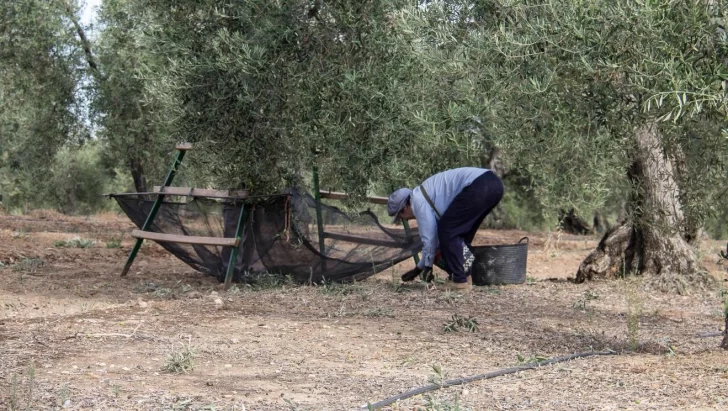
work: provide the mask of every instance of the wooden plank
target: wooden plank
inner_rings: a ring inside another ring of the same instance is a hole
[[[405,244],[392,241],[373,239],[369,238],[337,233],[325,232],[324,234],[324,238],[329,238],[331,239],[345,241],[353,243],[380,246],[384,246],[394,248],[400,248],[402,249],[408,247]]]
[[[136,229],[131,232],[132,237],[137,238],[147,239],[160,242],[168,242],[186,244],[195,244],[217,246],[238,246],[239,242],[237,238],[205,237],[178,235],[144,231]]]
[[[231,198],[245,199],[249,197],[249,192],[246,190],[235,190],[231,191],[227,190],[219,190],[184,187],[176,187],[166,186],[162,188],[161,186],[154,186],[152,190],[156,193],[162,193],[172,195],[199,197]]]
[[[341,192],[337,192],[325,190],[320,190],[321,198],[324,198],[338,200],[343,200],[349,197],[349,194]],[[369,196],[365,198],[368,202],[376,204],[380,204],[387,205],[388,197],[374,196]]]
[[[181,151],[191,150],[193,147],[194,146],[190,143],[180,143],[175,146],[176,151],[177,150],[183,150]]]

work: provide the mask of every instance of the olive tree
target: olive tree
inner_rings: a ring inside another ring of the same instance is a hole
[[[728,74],[725,64],[725,35],[720,23],[725,21],[725,8],[721,2],[683,2],[666,0],[643,2],[541,0],[537,1],[490,1],[491,11],[499,17],[496,24],[478,24],[477,18],[469,20],[467,44],[473,69],[485,73],[479,86],[487,100],[476,98],[473,103],[482,107],[495,136],[511,160],[528,171],[543,203],[552,207],[602,203],[615,189],[621,189],[627,201],[628,215],[618,226],[606,233],[597,249],[584,260],[577,274],[577,281],[632,272],[658,275],[679,287],[702,271],[690,244],[709,209],[709,192],[724,178],[726,140],[719,130],[725,115],[724,87]]]
[[[298,183],[317,165],[321,170],[323,184],[362,195],[376,183],[383,186],[416,182],[431,172],[455,164],[465,164],[479,157],[467,132],[462,132],[463,119],[470,117],[461,104],[466,99],[454,85],[463,69],[452,55],[455,51],[436,47],[449,33],[427,11],[405,1],[349,1],[333,2],[300,0],[283,2],[258,1],[240,2],[155,1],[145,4],[156,23],[148,27],[146,40],[149,47],[168,62],[161,70],[146,73],[152,81],[148,96],[164,106],[160,120],[169,126],[175,138],[191,141],[200,149],[191,159],[199,176],[215,187],[246,187],[261,195],[279,191],[286,185]]]

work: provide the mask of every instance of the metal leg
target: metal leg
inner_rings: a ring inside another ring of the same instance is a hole
[[[321,261],[322,271],[325,272],[326,270],[326,261],[325,257],[326,253],[325,246],[325,242],[322,212],[321,205],[321,200],[319,182],[318,168],[314,165],[313,172],[314,196],[315,196],[316,210],[317,227],[318,231],[319,247],[321,256]]]
[[[232,248],[229,260],[228,266],[224,283],[224,290],[228,290],[231,284],[235,268],[235,265],[240,246],[243,245],[243,241],[242,234],[244,230],[245,222],[245,215],[246,205],[242,204],[235,236],[238,242],[238,245]]]
[[[162,187],[169,186],[172,182],[185,155],[187,149],[179,149],[171,168],[166,177]],[[141,229],[143,231],[147,231],[151,225],[164,199],[165,195],[163,194],[159,194],[156,199],[154,204]],[[143,239],[139,238],[136,242],[129,255],[121,276],[122,277],[126,276],[142,244]]]

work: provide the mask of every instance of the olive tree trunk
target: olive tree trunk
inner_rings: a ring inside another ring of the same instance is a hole
[[[659,129],[656,123],[648,122],[637,129],[634,136],[637,151],[634,162],[629,174],[636,187],[635,192],[628,205],[630,209],[629,217],[620,222],[617,226],[606,232],[598,246],[581,264],[576,276],[577,282],[598,278],[608,278],[631,273],[664,276],[681,284],[685,284],[685,279],[698,273],[700,269],[695,252],[685,239],[682,229],[684,225],[684,217],[680,201],[680,194],[676,179],[676,169],[671,156],[665,153]]]

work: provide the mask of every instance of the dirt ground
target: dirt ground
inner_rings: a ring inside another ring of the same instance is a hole
[[[383,408],[391,410],[590,409],[728,409],[728,352],[718,348],[720,337],[699,337],[701,333],[719,332],[722,325],[720,291],[728,286],[725,267],[716,264],[725,242],[704,240],[700,250],[704,263],[722,286],[685,295],[657,291],[644,280],[601,281],[578,285],[565,280],[574,275],[580,262],[596,244],[598,238],[510,231],[482,231],[478,237],[483,244],[513,243],[524,236],[530,237],[527,284],[478,288],[468,296],[427,289],[423,283],[400,286],[398,276],[413,265],[408,261],[357,284],[332,286],[301,286],[282,284],[261,287],[239,286],[227,292],[212,278],[197,273],[153,243],[144,246],[128,277],[118,276],[132,244],[131,225],[124,216],[67,217],[45,211],[26,216],[0,216],[0,409],[149,410],[205,409],[250,410],[352,410],[436,381],[481,374],[540,359],[596,350],[613,350],[615,355],[586,358],[434,391]],[[453,315],[477,320],[478,331],[443,331]],[[175,352],[179,364],[194,365],[187,373],[171,373],[163,369]],[[184,355],[187,348],[195,354],[193,364]]]

